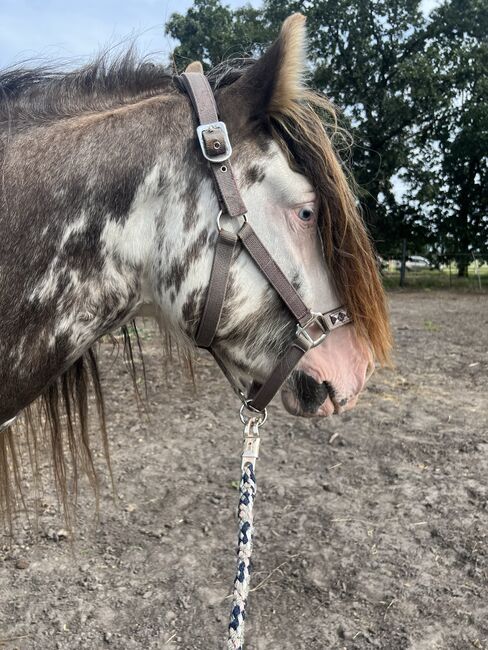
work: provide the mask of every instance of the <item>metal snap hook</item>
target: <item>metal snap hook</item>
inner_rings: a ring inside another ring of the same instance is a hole
[[[255,420],[257,427],[264,425],[267,420],[268,415],[266,407],[263,411],[259,411],[253,407],[252,408],[251,401],[253,400],[246,400],[240,407],[239,415],[241,422],[246,426],[250,420]],[[249,413],[249,415],[245,413],[245,408]]]

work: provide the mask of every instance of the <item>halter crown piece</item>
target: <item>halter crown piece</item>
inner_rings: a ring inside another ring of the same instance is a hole
[[[232,386],[243,402],[240,413],[244,428],[244,444],[238,515],[239,525],[237,570],[233,589],[231,614],[228,631],[227,650],[243,650],[247,599],[249,592],[253,526],[253,507],[256,490],[255,466],[259,450],[259,428],[267,419],[266,407],[275,395],[304,354],[324,341],[329,332],[351,321],[344,306],[323,314],[311,311],[276,263],[247,220],[246,207],[239,191],[230,161],[232,149],[225,123],[219,120],[213,92],[205,76],[195,68],[180,75],[181,82],[191,101],[199,123],[196,132],[202,154],[209,162],[221,208],[217,218],[218,235],[204,308],[195,338],[196,346],[209,349]],[[253,382],[248,396],[244,395],[238,385],[212,347],[221,316],[233,257],[238,243],[241,244],[276,291],[296,321],[296,335],[263,385]],[[237,233],[225,230],[221,226],[220,219],[223,214],[244,221]],[[318,326],[320,333],[316,339],[309,330],[314,325]]]

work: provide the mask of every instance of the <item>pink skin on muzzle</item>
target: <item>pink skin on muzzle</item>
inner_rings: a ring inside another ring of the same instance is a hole
[[[371,352],[365,343],[359,340],[352,325],[347,325],[331,332],[322,344],[310,350],[301,360],[295,369],[303,372],[320,384],[326,382],[332,388],[333,396],[329,395],[315,413],[304,413],[298,398],[294,393],[289,385],[285,385],[282,392],[282,398],[285,408],[294,415],[321,416],[327,416],[340,413],[354,407],[360,393],[363,389],[374,368],[373,359]]]

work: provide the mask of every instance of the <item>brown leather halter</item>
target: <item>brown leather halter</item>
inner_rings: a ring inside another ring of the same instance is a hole
[[[198,72],[185,72],[180,77],[184,88],[188,94],[198,118],[197,135],[203,156],[209,161],[217,190],[221,210],[217,219],[218,235],[209,284],[204,308],[195,339],[197,346],[208,349],[213,355],[229,381],[251,413],[264,413],[266,408],[304,354],[324,341],[329,332],[352,321],[343,306],[323,314],[311,311],[304,303],[248,222],[246,216],[246,208],[237,185],[230,161],[232,150],[225,122],[219,121],[216,103],[212,90],[205,76]],[[280,297],[297,322],[296,336],[263,385],[253,382],[248,396],[244,395],[212,347],[221,316],[232,260],[238,242],[243,246]],[[242,217],[245,221],[237,233],[225,230],[219,225],[222,213],[234,218]],[[315,340],[308,330],[315,324],[320,328],[321,333]]]

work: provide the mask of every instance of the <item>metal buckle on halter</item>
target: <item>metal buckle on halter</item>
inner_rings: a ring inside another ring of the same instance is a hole
[[[324,321],[323,314],[319,312],[310,311],[311,317],[303,326],[297,323],[296,334],[297,338],[303,337],[309,349],[315,348],[323,342],[329,333],[329,329]],[[312,324],[316,324],[322,330],[322,334],[318,338],[314,339],[307,330]]]
[[[196,130],[199,143],[204,157],[211,162],[223,162],[229,159],[232,153],[232,147],[229,138],[226,126],[224,122],[219,121],[216,122],[199,125]],[[206,151],[205,144],[203,137],[204,132],[210,133],[215,130],[220,130],[223,136],[225,145],[225,153],[210,156]]]

